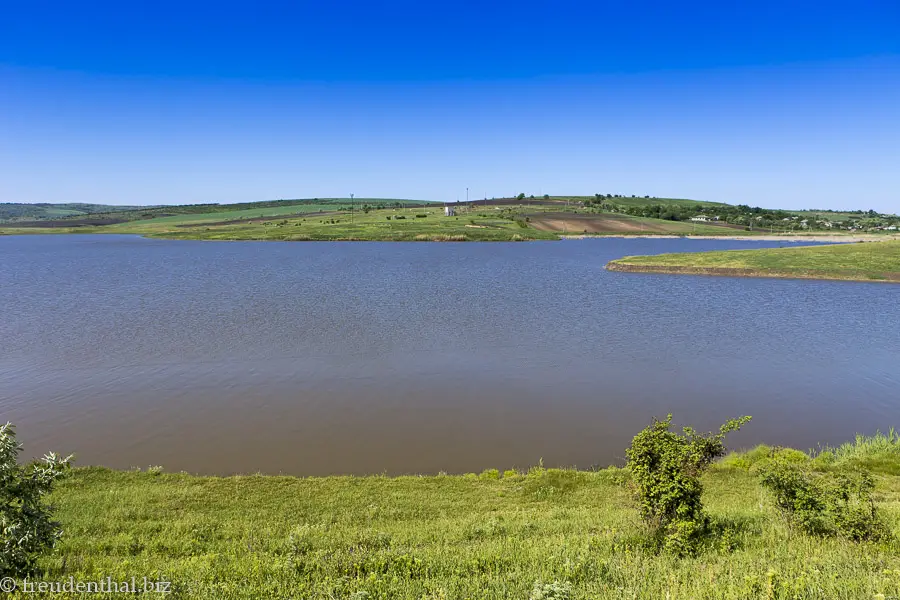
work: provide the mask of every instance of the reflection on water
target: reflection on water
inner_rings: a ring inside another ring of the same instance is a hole
[[[543,464],[587,466],[619,461],[631,436],[654,416],[674,412],[677,420],[711,430],[728,417],[749,413],[755,420],[731,440],[744,446],[761,441],[807,447],[899,425],[900,287],[886,284],[667,276],[605,272],[606,261],[629,254],[776,246],[780,243],[694,240],[609,239],[538,243],[213,243],[86,235],[0,237],[0,419],[15,421],[28,452],[76,451],[79,463],[123,467],[156,465],[198,473],[281,472],[297,474],[465,471]]]

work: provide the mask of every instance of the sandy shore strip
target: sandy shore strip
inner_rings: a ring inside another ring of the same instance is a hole
[[[701,267],[683,266],[637,265],[612,261],[605,266],[606,270],[620,272],[677,275],[691,275],[737,277],[822,280],[885,283],[900,283],[900,273],[885,273],[877,278],[864,274],[854,273],[818,272],[806,270],[772,270],[734,267]]]

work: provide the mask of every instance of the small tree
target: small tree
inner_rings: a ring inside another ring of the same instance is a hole
[[[671,431],[672,414],[662,421],[656,420],[634,438],[626,453],[628,464],[636,490],[641,517],[663,540],[666,548],[676,554],[690,554],[695,551],[701,535],[708,525],[708,517],[704,511],[701,499],[703,488],[699,478],[713,461],[726,453],[724,438],[727,433],[737,430],[752,418],[748,416],[730,420],[715,434],[700,434],[686,426],[681,434]]]
[[[40,553],[53,547],[62,533],[58,523],[52,520],[52,507],[43,502],[44,496],[50,493],[55,482],[69,469],[72,456],[63,458],[51,452],[44,456],[42,460],[21,466],[17,459],[23,447],[16,441],[14,426],[10,423],[0,426],[0,577],[21,577],[32,573]]]

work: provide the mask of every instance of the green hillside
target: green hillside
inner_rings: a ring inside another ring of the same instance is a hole
[[[0,203],[0,222],[6,222],[22,220],[32,220],[55,219],[134,210],[144,208],[136,206],[117,206],[98,204],[74,203],[53,204],[49,203],[30,204],[26,203]]]

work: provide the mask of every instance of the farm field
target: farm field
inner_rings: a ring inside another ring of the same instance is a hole
[[[641,234],[669,234],[682,235],[695,234],[702,235],[751,234],[744,231],[743,227],[672,221],[612,213],[596,213],[546,212],[529,215],[531,226],[540,231],[551,231],[559,233],[588,233]]]

